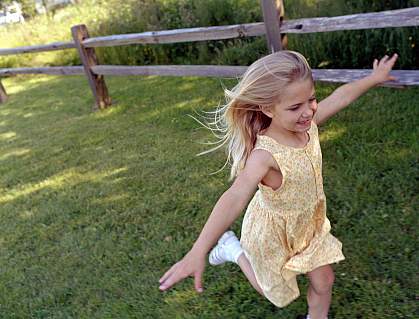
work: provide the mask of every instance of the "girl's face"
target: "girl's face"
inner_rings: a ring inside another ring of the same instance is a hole
[[[281,101],[268,111],[264,112],[267,115],[272,118],[271,126],[281,129],[285,129],[289,131],[298,132],[306,132],[311,126],[311,122],[317,109],[317,99],[316,101],[314,86],[312,80],[309,79],[305,80],[299,80],[290,84],[284,88],[284,92],[281,97]]]

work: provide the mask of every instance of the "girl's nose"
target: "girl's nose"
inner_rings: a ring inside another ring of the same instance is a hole
[[[313,103],[309,103],[308,106],[309,107],[306,107],[303,113],[303,115],[305,118],[309,118],[313,116],[316,111],[317,107],[317,105],[315,102],[316,106],[313,105]]]

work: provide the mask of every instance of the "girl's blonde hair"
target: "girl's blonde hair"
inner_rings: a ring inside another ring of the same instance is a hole
[[[262,108],[270,108],[279,102],[286,86],[297,80],[312,79],[311,69],[303,55],[293,51],[280,51],[261,58],[250,65],[237,85],[230,90],[224,89],[227,103],[218,107],[215,111],[210,112],[212,120],[205,125],[220,140],[216,141],[217,146],[200,154],[205,154],[218,149],[227,144],[227,153],[228,157],[225,165],[231,163],[230,179],[233,179],[244,166],[246,161],[255,145],[257,134],[270,126],[271,119],[262,112]]]

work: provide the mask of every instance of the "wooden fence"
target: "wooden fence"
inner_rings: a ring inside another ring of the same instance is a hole
[[[95,99],[94,110],[108,107],[111,103],[103,75],[151,75],[184,76],[231,77],[238,77],[245,72],[248,66],[192,65],[127,66],[99,64],[95,52],[95,47],[101,47],[134,44],[154,44],[187,42],[250,37],[266,35],[269,53],[283,49],[284,35],[288,33],[308,33],[393,27],[419,26],[419,7],[371,13],[349,15],[333,17],[309,18],[290,20],[283,20],[284,10],[282,0],[260,0],[261,8],[263,12],[264,22],[211,27],[192,28],[107,36],[90,38],[86,25],[78,25],[71,28],[74,42],[57,42],[44,45],[40,45],[5,49],[0,49],[0,55],[6,55],[41,52],[68,49],[77,49],[83,66],[36,67],[30,68],[0,68],[0,77],[21,74],[80,75],[86,75]],[[369,74],[372,70],[313,69],[314,80],[324,82],[349,82]],[[413,70],[396,70],[391,72],[399,80],[383,84],[392,87],[404,87],[410,85],[419,85],[419,71]],[[8,96],[0,80],[0,103],[5,102]]]

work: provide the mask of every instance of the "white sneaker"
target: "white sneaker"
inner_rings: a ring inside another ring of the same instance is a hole
[[[238,239],[235,235],[233,231],[226,231],[220,238],[217,245],[212,249],[209,255],[209,263],[214,266],[222,264],[229,261],[237,263],[237,260],[243,251],[241,247]]]

